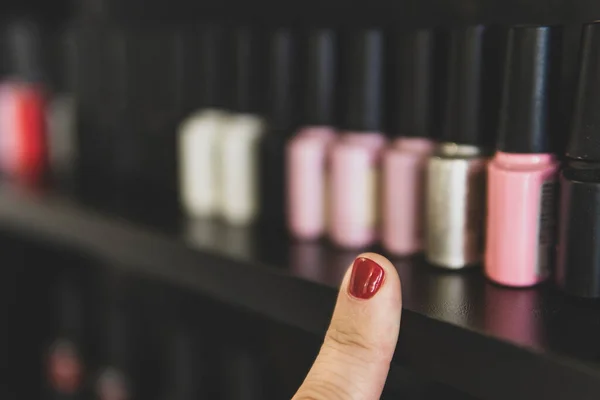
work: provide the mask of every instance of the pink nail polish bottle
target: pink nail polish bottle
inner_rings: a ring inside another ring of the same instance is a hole
[[[329,206],[330,220],[328,230],[331,241],[339,246],[349,248],[361,248],[374,244],[378,238],[380,213],[380,164],[381,154],[387,140],[383,133],[383,87],[384,39],[382,30],[371,29],[360,31],[354,36],[349,78],[348,107],[344,124],[344,132],[340,139],[333,145],[330,155],[330,184],[331,194]]]
[[[300,130],[289,142],[287,148],[287,182],[288,226],[293,235],[300,239],[310,240],[317,239],[325,233],[326,226],[327,176],[327,158],[328,152],[337,135],[334,127],[335,119],[334,105],[336,80],[337,56],[337,36],[335,31],[330,29],[317,29],[310,32],[308,46],[308,65],[307,118],[309,124]]]
[[[396,88],[399,94],[397,110],[398,131],[399,135],[385,151],[383,161],[383,202],[382,241],[386,250],[393,254],[402,256],[417,253],[423,249],[424,202],[427,159],[433,153],[435,142],[431,139],[432,121],[432,92],[434,37],[433,31],[422,30],[404,35],[400,39],[397,63],[399,69],[397,73]]]
[[[510,28],[505,71],[503,97],[497,153],[488,167],[488,203],[485,272],[490,280],[506,286],[523,287],[534,285],[548,278],[554,246],[555,190],[558,164],[552,150],[549,131],[552,126],[552,120],[558,113],[552,111],[555,82],[560,82],[555,73],[557,62],[556,52],[560,43],[553,28],[545,26],[527,26]]]

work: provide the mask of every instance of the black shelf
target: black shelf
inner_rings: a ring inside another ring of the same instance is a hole
[[[159,0],[86,0],[80,4],[79,9],[83,15],[101,15],[107,18],[131,22],[135,20],[176,21],[196,21],[217,16],[230,20],[234,19],[273,24],[296,22],[312,24],[347,24],[351,25],[388,24],[400,29],[406,28],[444,26],[479,23],[522,24],[558,24],[590,22],[600,17],[600,3],[594,0],[535,0],[478,0],[377,0],[349,2],[341,0],[307,0],[299,2],[281,2],[270,0],[222,0],[218,2],[208,2],[189,0],[174,0],[167,2]]]
[[[476,270],[461,274],[441,272],[431,268],[418,259],[402,259],[395,262],[403,282],[404,309],[401,336],[393,362],[481,399],[597,399],[600,387],[600,304],[566,297],[548,285],[529,290],[509,290],[487,283]],[[320,243],[295,243],[284,236],[261,229],[232,228],[210,221],[191,222],[170,220],[169,224],[141,224],[119,216],[95,210],[74,200],[57,196],[27,193],[5,185],[0,191],[0,230],[76,250],[123,269],[130,273],[143,275],[188,288],[219,301],[252,311],[270,319],[322,336],[329,321],[336,295],[336,287],[356,252],[339,251]]]

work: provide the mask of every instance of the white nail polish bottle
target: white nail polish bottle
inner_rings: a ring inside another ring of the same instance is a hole
[[[264,120],[259,114],[262,104],[261,91],[263,72],[261,62],[264,58],[262,50],[263,39],[258,31],[247,28],[240,28],[235,32],[233,61],[234,75],[234,113],[230,115],[222,132],[221,151],[221,214],[225,221],[234,225],[244,225],[254,222],[258,216],[259,199],[258,186],[259,141],[264,134],[265,128]]]
[[[189,116],[180,124],[178,150],[179,158],[180,196],[184,211],[191,217],[212,217],[219,213],[221,200],[220,175],[220,148],[223,131],[228,116],[223,106],[224,90],[223,80],[225,63],[223,50],[226,48],[225,31],[221,26],[209,25],[202,29],[199,48],[200,56],[199,81],[198,90],[201,91],[200,109]]]

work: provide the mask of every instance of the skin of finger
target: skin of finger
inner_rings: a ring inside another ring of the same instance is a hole
[[[385,257],[374,253],[365,253],[358,256],[372,259],[385,270],[384,282],[377,294],[369,300],[358,299],[349,294],[348,285],[351,274],[351,266],[344,276],[334,313],[321,350],[312,368],[294,400],[309,399],[322,400],[375,400],[380,398],[398,338],[401,316],[401,285],[396,269]]]

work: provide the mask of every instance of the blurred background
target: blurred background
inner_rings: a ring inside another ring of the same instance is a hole
[[[528,23],[559,24],[564,28],[560,107],[552,135],[562,155],[574,89],[581,24],[600,17],[600,3],[593,1],[403,1],[376,0],[351,5],[339,0],[283,2],[226,0],[214,5],[201,1],[72,0],[46,1],[5,1],[0,8],[0,286],[0,333],[0,399],[107,400],[240,400],[292,398],[316,356],[333,307],[337,286],[353,258],[364,249],[384,251],[377,242],[349,248],[324,240],[301,241],[286,229],[285,147],[300,128],[326,125],[352,131],[370,130],[395,138],[406,121],[397,119],[402,98],[399,54],[411,54],[401,45],[403,36],[420,29],[435,40],[429,64],[431,90],[425,105],[428,139],[438,140],[443,129],[450,30],[480,24],[504,34],[509,25]],[[549,286],[515,291],[487,283],[476,270],[457,274],[430,269],[420,254],[393,258],[404,282],[405,310],[401,340],[382,399],[458,399],[590,398],[600,383],[598,303],[565,297]],[[484,142],[494,142],[497,113],[483,123]],[[486,77],[493,84],[485,99],[499,100],[500,71]],[[488,42],[493,54],[504,54],[503,42]],[[227,152],[215,154],[216,140],[225,140]],[[389,56],[379,60],[377,50]],[[337,62],[328,61],[334,50]]]

